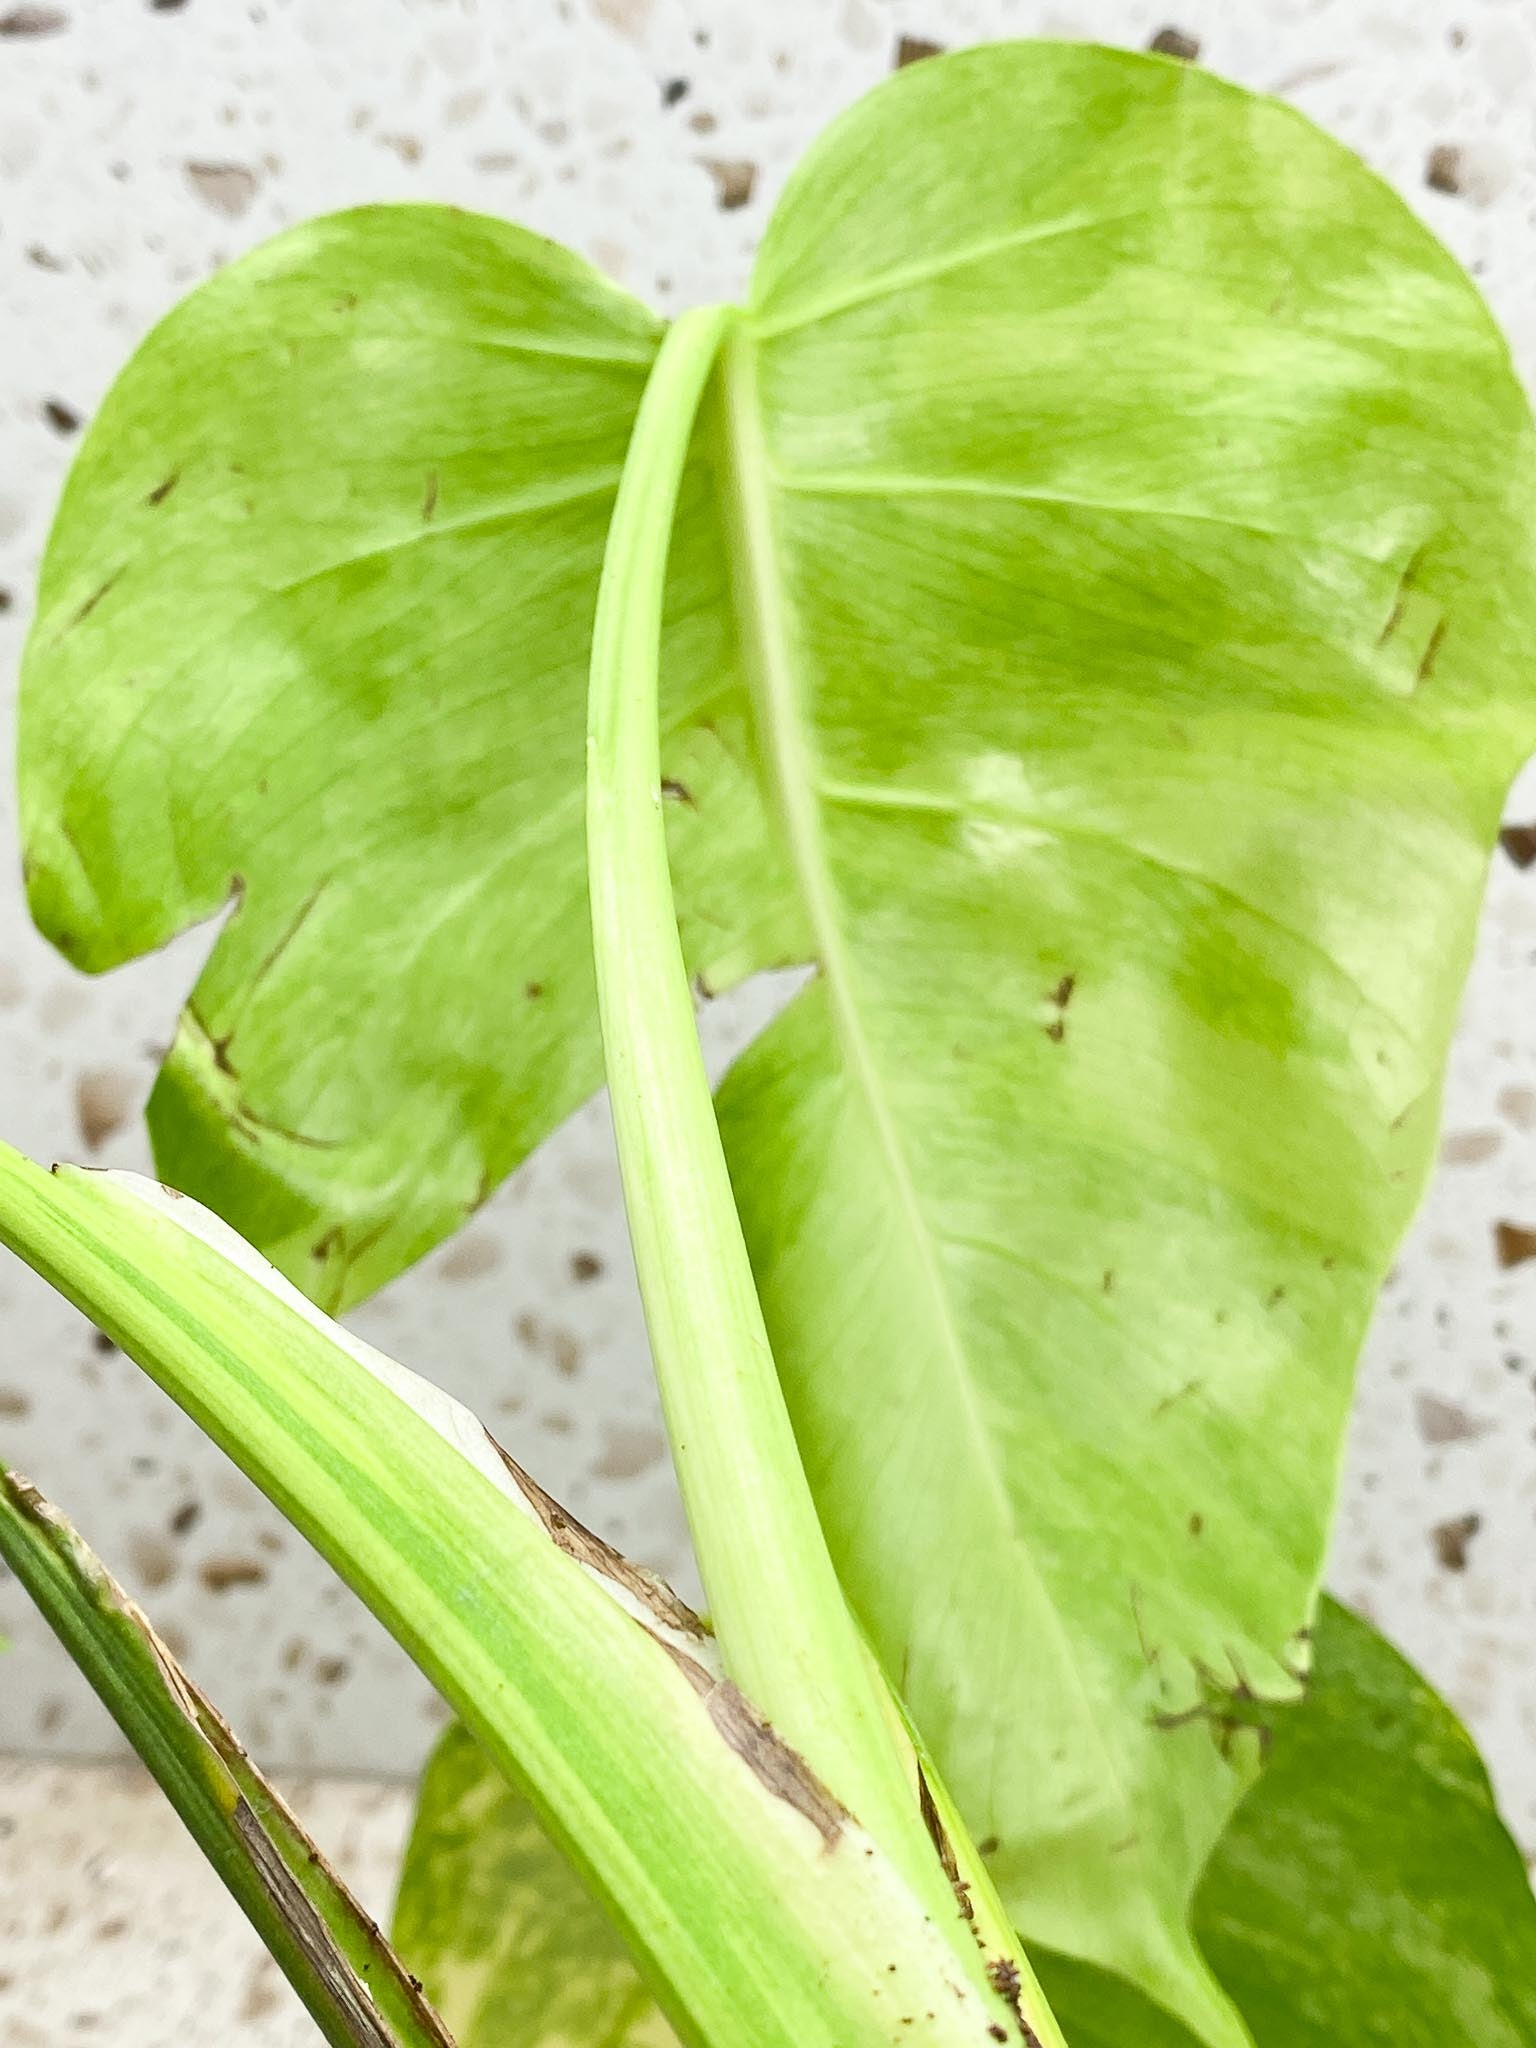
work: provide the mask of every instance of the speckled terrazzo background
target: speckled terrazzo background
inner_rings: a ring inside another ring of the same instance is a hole
[[[827,118],[916,46],[1028,31],[1199,46],[1205,62],[1296,102],[1386,173],[1483,281],[1528,377],[1536,377],[1536,0],[1147,0],[894,4],[894,0],[479,0],[0,0],[0,669],[10,690],[47,523],[74,441],[133,342],[192,283],[289,221],[361,200],[427,196],[514,215],[571,244],[665,310],[735,292],[785,170]],[[1475,1727],[1527,1850],[1536,1852],[1536,920],[1536,830],[1514,830],[1494,863],[1482,944],[1452,1069],[1440,1178],[1383,1301],[1366,1362],[1332,1578],[1425,1665]],[[317,1562],[160,1397],[9,1261],[0,1272],[0,1448],[73,1510],[263,1754],[294,1766],[404,1772],[419,1758],[438,1713],[431,1694]],[[366,1334],[477,1403],[545,1483],[607,1534],[686,1581],[685,1541],[649,1389],[603,1114],[589,1109],[451,1245],[358,1315]],[[208,944],[201,934],[100,983],[78,979],[30,933],[8,856],[0,859],[0,1131],[34,1153],[145,1165],[138,1112],[178,1002]],[[59,1757],[115,1750],[112,1732],[13,1585],[0,1582],[0,1749]],[[760,990],[706,1018],[713,1056],[722,1062],[765,1012]],[[1511,799],[1511,825],[1536,829],[1536,775]],[[299,2040],[250,2014],[249,2040]],[[6,788],[0,849],[15,845]]]

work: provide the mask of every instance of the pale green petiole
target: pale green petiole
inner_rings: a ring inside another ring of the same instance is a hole
[[[587,751],[589,880],[603,1045],[630,1228],[654,1359],[683,1496],[726,1669],[933,1900],[943,1881],[921,1820],[911,1765],[831,1564],[783,1399],[732,1194],[700,1050],[677,927],[663,825],[658,729],[659,634],[670,528],[695,414],[734,310],[708,307],[683,316],[668,333],[642,401],[610,529],[594,629]]]

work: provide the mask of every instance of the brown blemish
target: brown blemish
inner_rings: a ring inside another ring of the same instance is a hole
[[[1458,1405],[1431,1394],[1419,1393],[1416,1402],[1416,1420],[1419,1433],[1424,1443],[1436,1446],[1474,1440],[1488,1433],[1493,1424],[1474,1417]]]
[[[268,1577],[267,1568],[257,1560],[237,1558],[215,1558],[207,1561],[200,1567],[199,1578],[209,1593],[220,1594],[234,1589],[264,1585]]]
[[[147,1591],[155,1591],[169,1584],[177,1573],[178,1561],[170,1547],[158,1537],[140,1535],[133,1538],[129,1547],[129,1556],[136,1576]]]
[[[713,1686],[705,1699],[710,1719],[729,1747],[738,1754],[772,1795],[785,1801],[814,1825],[829,1848],[838,1838],[848,1814],[795,1750],[790,1748],[733,1682],[724,1681]]]
[[[1156,32],[1147,45],[1149,51],[1192,63],[1198,60],[1201,52],[1201,43],[1197,36],[1170,24]]]
[[[134,1077],[116,1068],[87,1069],[78,1076],[75,1091],[76,1126],[88,1151],[95,1152],[127,1124],[138,1090]]]
[[[954,1893],[963,1917],[974,1926],[975,1914],[969,1887],[962,1878],[953,1845],[938,1809],[926,1773],[918,1765],[918,1786],[920,1811],[925,1827]]]
[[[1494,1225],[1494,1238],[1496,1258],[1500,1267],[1507,1270],[1536,1258],[1536,1229],[1499,1219]]]
[[[1460,195],[1463,190],[1463,152],[1457,144],[1440,143],[1431,148],[1426,159],[1424,178],[1428,188],[1449,195]]]
[[[899,70],[942,54],[947,46],[931,39],[903,34],[898,40],[893,61],[893,69]]]
[[[444,1278],[456,1282],[470,1281],[487,1275],[500,1265],[503,1254],[500,1242],[487,1231],[469,1232],[446,1252],[439,1270]]]
[[[1473,1512],[1442,1522],[1431,1529],[1429,1537],[1441,1567],[1460,1574],[1467,1568],[1470,1542],[1482,1527],[1482,1516]]]
[[[44,37],[64,32],[69,26],[69,16],[60,9],[41,6],[17,6],[0,17],[0,39]]]
[[[722,159],[706,158],[700,160],[703,168],[708,172],[715,186],[716,203],[721,211],[736,211],[749,203],[755,187],[758,171],[755,162],[745,159]]]
[[[700,1641],[710,1633],[703,1622],[658,1576],[634,1564],[563,1509],[487,1432],[487,1436],[517,1487],[558,1547],[583,1566],[623,1588],[664,1627]]]
[[[1189,1535],[1193,1538],[1199,1538],[1203,1533],[1205,1524],[1203,1515],[1198,1512],[1192,1512],[1189,1517],[1187,1526]]]
[[[328,874],[316,882],[300,905],[289,923],[262,959],[251,978],[249,989],[253,990],[271,975],[294,942],[314,911],[331,878]],[[244,886],[242,878],[237,875],[231,878],[231,893],[243,902]]]
[[[621,1481],[633,1478],[657,1465],[665,1454],[666,1440],[658,1430],[647,1427],[610,1426],[606,1429],[604,1451],[591,1467],[594,1476],[609,1480]]]
[[[150,506],[157,506],[164,502],[174,489],[180,480],[180,471],[174,471],[146,495],[145,503]]]
[[[1445,1165],[1458,1166],[1479,1164],[1494,1156],[1500,1149],[1503,1135],[1498,1129],[1487,1128],[1447,1134],[1440,1148],[1440,1160]]]
[[[107,577],[77,609],[63,630],[68,632],[79,626],[100,604],[123,574],[121,567]]]
[[[248,212],[256,196],[258,181],[255,173],[248,166],[227,162],[194,161],[186,162],[184,169],[186,179],[193,192],[210,208],[228,218],[238,218]]]
[[[1536,863],[1536,823],[1507,825],[1499,833],[1499,844],[1504,853],[1519,870],[1526,870]]]
[[[1156,1405],[1152,1412],[1154,1417],[1161,1416],[1191,1394],[1199,1390],[1203,1384],[1203,1379],[1197,1376],[1189,1379],[1176,1389],[1162,1398]]]
[[[685,784],[673,778],[663,778],[659,786],[663,797],[686,804],[692,808],[698,808],[691,792]]]
[[[544,996],[544,984],[536,979],[525,982],[524,993],[529,1000],[536,1000]]]
[[[1421,683],[1428,680],[1432,674],[1448,629],[1448,621],[1442,617],[1436,623],[1417,669],[1417,681]]]
[[[427,475],[421,510],[422,522],[430,522],[433,518],[439,501],[439,475],[434,470]]]

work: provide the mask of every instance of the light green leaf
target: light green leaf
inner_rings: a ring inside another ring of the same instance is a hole
[[[424,1772],[395,1911],[393,1937],[454,2029],[460,2048],[675,2048],[676,2037],[643,1987],[616,1929],[545,1835],[527,1802],[518,1796],[462,1727],[448,1728]]]
[[[1188,1899],[1257,1748],[1223,1731],[1234,1694],[1289,1694],[1314,1596],[1358,1337],[1431,1155],[1441,1068],[1504,786],[1534,736],[1531,422],[1502,344],[1472,286],[1384,186],[1297,115],[1186,66],[1070,44],[974,50],[902,71],[816,146],[777,209],[687,490],[672,557],[661,761],[685,940],[709,980],[802,950],[822,972],[727,1080],[720,1114],[773,1345],[839,1572],[1029,1937],[1124,1970],[1218,2044],[1243,2038],[1186,1934]],[[528,384],[524,357],[477,347],[533,260],[517,238],[466,302],[458,235],[482,258],[503,231],[416,214],[395,255],[390,227],[324,226],[235,267],[149,343],[96,430],[64,508],[26,683],[34,901],[92,962],[153,941],[146,905],[196,867],[177,917],[207,909],[237,866],[250,888],[225,944],[243,963],[197,1057],[185,1045],[156,1110],[161,1156],[307,1281],[350,1296],[434,1240],[593,1080],[577,839],[546,823],[580,800],[579,667],[602,528],[494,543],[449,589],[427,577],[430,548],[394,549],[378,602],[283,611],[280,635],[227,620],[219,672],[240,678],[233,704],[187,668],[206,533],[267,558],[261,501],[219,485],[179,544],[147,551],[113,584],[115,534],[145,531],[154,462],[121,481],[110,440],[164,453],[181,418],[331,480],[371,548],[421,522],[415,480],[452,421],[410,430],[420,359],[397,351],[398,302],[441,337],[468,332],[495,490],[522,438],[551,490],[572,480],[562,433],[622,448],[638,385]],[[266,263],[316,320],[362,232],[388,333],[337,360],[308,454],[286,426],[296,380]],[[645,317],[560,269],[558,333],[648,352]],[[121,788],[107,691],[135,672],[181,679],[155,692]],[[318,842],[369,902],[322,895],[266,973],[256,973],[308,903]],[[528,1021],[527,982],[573,992],[553,1031]],[[280,832],[255,829],[260,778],[287,777]],[[177,816],[174,861],[133,850]],[[230,728],[230,770],[210,775],[206,733]],[[524,598],[559,586],[533,634]],[[751,713],[728,676],[734,634]]]
[[[1271,1763],[1223,1838],[1196,1895],[1195,1925],[1205,1950],[1262,2048],[1527,2048],[1536,2038],[1536,1905],[1522,1858],[1499,1818],[1485,1770],[1456,1717],[1395,1650],[1362,1621],[1326,1599],[1319,1612],[1316,1674],[1304,1705],[1274,1711]],[[1040,1970],[1075,2048],[1119,2048],[1133,2040],[1152,2048],[1178,2048],[1190,2038],[1127,1987],[1102,1973],[1047,1956]]]
[[[1536,1904],[1521,1856],[1504,1827],[1476,1751],[1449,1708],[1370,1626],[1326,1598],[1319,1611],[1315,1673],[1304,1702],[1267,1711],[1273,1746],[1267,1771],[1239,1806],[1200,1884],[1194,1909],[1197,1935],[1260,2048],[1524,2048],[1536,2040]],[[428,1769],[405,1873],[394,1935],[467,2048],[540,2048],[607,2040],[598,2023],[630,2013],[643,1993],[610,1926],[467,1735],[451,1730]],[[1122,1979],[1062,1956],[1036,1953],[1035,1964],[1074,2048],[1193,2048],[1191,2032]],[[574,1979],[593,1987],[592,2030],[538,2031],[539,1996],[571,1998]],[[665,2043],[667,2035],[616,2033],[614,2043]]]
[[[800,1440],[844,1578],[1030,1941],[1120,1967],[1213,2040],[1241,2040],[1183,1931],[1188,1898],[1256,1747],[1222,1725],[1231,1694],[1291,1694],[1324,1546],[1357,1341],[1432,1154],[1442,1064],[1505,786],[1536,733],[1531,421],[1504,347],[1473,287],[1382,184],[1296,114],[1188,67],[1066,45],[987,49],[908,69],[835,126],[802,164],[770,223],[726,394],[728,473],[743,640],[778,807],[823,971],[726,1078],[719,1103],[740,1206]]]
[[[603,542],[630,429],[661,330],[654,317],[566,252],[518,228],[444,207],[367,208],[298,228],[216,275],[151,334],[104,404],[71,475],[47,554],[21,692],[22,818],[31,905],[41,927],[78,966],[107,968],[233,902],[152,1098],[148,1117],[162,1175],[205,1199],[319,1300],[345,1306],[446,1236],[600,1079],[587,925],[581,782],[588,643]],[[723,982],[744,933],[720,919],[744,916],[770,955],[788,943],[749,884],[774,870],[756,804],[739,802],[741,714],[721,698],[728,635],[714,522],[697,476],[688,482],[673,558],[665,717],[711,843],[690,926],[690,964]]]
[[[383,1936],[329,1867],[290,1809],[258,1770],[222,1718],[182,1670],[145,1618],[66,1521],[27,1480],[0,1467],[0,1556],[31,1595],[121,1727],[334,2048],[454,2048],[454,2044]]]
[[[920,2013],[936,2048],[976,2048],[1021,2034],[956,1906],[952,1925],[939,1925],[868,1835],[714,1666],[708,1638],[679,1602],[580,1528],[508,1460],[468,1410],[335,1326],[206,1210],[134,1176],[42,1170],[0,1147],[0,1237],[86,1312],[220,1443],[365,1599],[444,1694],[614,1916],[655,1994],[689,2048],[897,2048]]]

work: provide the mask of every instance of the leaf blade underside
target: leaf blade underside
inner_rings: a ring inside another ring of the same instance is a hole
[[[1238,1707],[1292,1692],[1322,1556],[1357,1339],[1430,1159],[1441,1068],[1503,790],[1532,737],[1530,420],[1502,345],[1470,283],[1376,179],[1294,113],[1187,67],[1076,45],[999,45],[904,70],[827,134],[786,191],[760,255],[742,343],[697,446],[671,556],[661,760],[685,948],[710,985],[792,958],[822,971],[726,1079],[720,1117],[775,1352],[839,1571],[1027,1936],[1130,1973],[1219,2045],[1242,2040],[1186,1931],[1196,1877],[1255,1761]],[[549,294],[563,345],[624,360],[576,368],[564,411],[519,355],[472,348],[492,472],[443,470],[432,519],[492,520],[455,589],[399,578],[421,551],[386,552],[356,659],[299,607],[240,657],[290,724],[260,727],[208,842],[179,848],[182,918],[248,883],[156,1102],[158,1156],[326,1301],[351,1300],[437,1240],[597,1079],[579,843],[580,688],[604,501],[573,496],[549,512],[550,603],[502,515],[515,436],[548,398],[555,494],[621,454],[655,323],[571,267]],[[68,693],[53,630],[100,671],[133,583],[100,538],[133,491],[153,496],[148,457],[127,483],[86,471],[66,502],[28,679],[34,907],[63,936],[57,820],[142,912],[168,881],[117,856],[166,790],[145,771],[132,805],[48,723]],[[500,334],[549,259],[503,228],[418,217],[451,276],[390,256],[383,227],[361,231],[389,335],[333,364],[329,467],[354,477],[370,559],[400,530],[402,497],[368,469],[376,441],[416,484],[453,423],[356,401],[413,387],[400,322]],[[291,766],[286,808],[296,840],[345,847],[350,893],[252,853],[261,765],[302,747],[292,707],[340,702],[357,762],[384,775],[392,847],[368,863]],[[261,290],[260,255],[212,288],[267,339],[240,397],[282,451],[281,306]],[[198,574],[146,556],[145,659],[175,640]],[[178,391],[171,330],[125,381],[119,421]],[[327,245],[287,242],[305,307],[345,282]],[[149,937],[116,909],[92,941],[98,963]],[[235,535],[256,519],[226,482],[212,502]],[[154,729],[170,757],[208,709]],[[464,303],[464,236],[491,281]]]
[[[805,1458],[850,1589],[1027,1937],[1125,1969],[1214,2040],[1241,2039],[1184,1928],[1193,1883],[1255,1759],[1232,1703],[1293,1694],[1324,1547],[1357,1341],[1431,1158],[1441,1066],[1503,792],[1536,730],[1517,621],[1532,618],[1530,415],[1477,295],[1384,186],[1297,116],[1185,68],[1066,45],[976,50],[893,79],[816,145],[779,204],[762,248],[722,437],[743,652],[771,787],[822,972],[727,1074],[719,1104],[739,1202]]]

